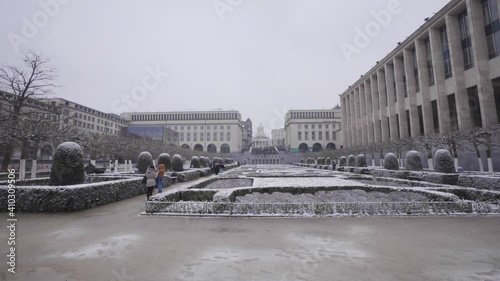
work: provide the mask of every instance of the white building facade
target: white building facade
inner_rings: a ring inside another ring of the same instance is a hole
[[[284,128],[280,129],[273,129],[271,133],[272,137],[272,146],[281,147],[285,147],[286,145],[286,132]]]
[[[319,152],[325,150],[334,150],[343,148],[343,145],[341,132],[342,128],[341,110],[339,106],[329,110],[290,110],[285,116],[285,124],[286,148],[291,152],[305,152],[310,151]]]
[[[443,133],[467,128],[488,126],[500,123],[500,25],[499,21],[500,7],[498,0],[453,0],[429,19],[416,31],[352,85],[341,95],[342,117],[344,124],[343,136],[346,147],[353,147],[437,133]]]
[[[149,137],[166,142],[165,135],[171,132],[176,134],[177,143],[172,143],[184,148],[213,153],[231,153],[240,152],[242,147],[242,138],[243,132],[241,122],[241,114],[237,111],[186,111],[182,112],[141,112],[125,113],[120,116],[129,122],[128,132],[130,133]]]

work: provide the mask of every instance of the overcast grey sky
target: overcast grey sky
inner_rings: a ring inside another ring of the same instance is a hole
[[[34,1],[0,0],[0,64],[15,64],[20,62],[21,53],[15,51],[31,49],[52,58],[52,65],[60,71],[57,83],[63,86],[55,91],[55,96],[65,98],[105,112],[136,111],[212,110],[218,108],[239,110],[243,118],[251,117],[255,129],[260,122],[266,127],[266,131],[283,126],[283,115],[290,109],[328,109],[339,103],[339,95],[395,47],[397,42],[402,41],[449,1],[444,0],[250,0],[169,0],[128,1],[118,0],[40,0]],[[356,43],[357,28],[369,33],[362,44]],[[341,48],[348,45],[357,49],[356,53],[347,54]],[[380,15],[377,23],[373,11]]]

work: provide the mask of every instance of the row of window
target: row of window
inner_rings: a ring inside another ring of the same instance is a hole
[[[82,111],[105,118],[121,123],[125,123],[125,121],[121,118],[104,113],[101,112],[78,104],[74,104],[74,105],[67,101],[65,101],[64,105],[68,106],[73,107],[78,110]],[[51,105],[56,106],[57,106],[57,102],[55,101],[50,101]]]
[[[238,119],[238,113],[170,113],[172,114],[166,113],[161,114],[140,114],[132,115],[132,121],[157,121],[178,120],[231,120]]]
[[[318,139],[316,140],[322,141],[323,139],[323,132],[318,132],[312,131],[311,134],[311,140],[315,141],[317,135]],[[324,132],[325,140],[330,140],[330,133],[329,131],[325,131],[327,132]],[[304,140],[309,140],[309,131],[305,131],[304,134]],[[299,130],[298,135],[298,140],[301,141],[302,141],[303,132]],[[336,140],[336,132],[332,132],[331,137],[332,140]]]
[[[95,122],[95,117],[84,115],[86,114],[83,114],[75,112],[73,116],[76,118],[86,121],[93,122]],[[107,127],[121,128],[120,127],[117,123],[112,123],[111,121],[107,121],[97,118],[97,124],[101,124]]]
[[[483,15],[483,21],[486,37],[489,59],[492,59],[500,55],[500,24],[498,10],[498,2],[495,0],[481,0]],[[464,71],[474,67],[473,51],[470,30],[470,21],[468,11],[464,10],[456,16],[459,24],[460,42],[463,60]],[[452,60],[450,50],[450,45],[447,26],[445,24],[439,28],[439,36],[444,74],[446,79],[453,77]],[[428,77],[428,86],[435,86],[435,78],[434,63],[432,57],[432,50],[429,36],[424,39],[425,53],[425,58]],[[411,63],[415,82],[416,92],[420,92],[421,88],[421,84],[418,67],[416,48],[410,49],[411,55]],[[406,75],[404,57],[397,58],[403,67],[401,69],[402,82],[404,97],[408,97],[407,75]],[[397,102],[397,97],[396,76],[395,69],[393,64],[387,64],[393,75],[394,102]],[[387,87],[385,87],[386,103],[386,107],[389,102],[387,92]],[[378,95],[378,91],[374,94]]]
[[[81,128],[90,130],[94,130],[98,132],[115,134],[116,135],[118,134],[118,130],[112,130],[112,129],[97,125],[96,127],[94,124],[83,122],[84,121],[73,120],[73,126]]]
[[[180,141],[198,141],[198,137],[199,137],[199,141],[205,141],[205,133],[199,133],[199,134],[195,132],[196,133],[180,133]],[[212,132],[214,133],[206,133],[206,141],[217,141],[218,136],[217,132]],[[226,141],[231,141],[231,136],[230,132],[226,132]],[[220,132],[219,137],[219,141],[224,141],[224,132]]]
[[[329,118],[340,118],[340,112],[324,111],[326,112],[291,112],[291,118],[298,119],[310,119]]]
[[[167,126],[168,129],[172,129],[176,131],[180,128],[180,131],[184,131],[185,129],[189,132],[192,128],[195,131],[199,130],[198,129],[202,131],[205,130],[205,126],[201,125],[202,126],[193,125],[195,126]],[[206,130],[211,130],[213,127],[213,130],[217,130],[218,126],[216,125],[207,125],[206,128]],[[220,125],[219,128],[220,130],[224,130],[225,127],[228,130],[232,129],[230,125],[224,126],[225,125]]]
[[[330,128],[330,124],[317,124],[317,127],[316,124],[312,124],[310,125],[311,129],[316,129],[316,127],[319,129],[323,129],[323,125],[325,130]],[[309,124],[298,124],[297,127],[299,130],[303,128],[304,126],[304,129],[309,129]],[[332,129],[340,128],[340,124],[339,123],[337,127],[337,124],[331,124]]]

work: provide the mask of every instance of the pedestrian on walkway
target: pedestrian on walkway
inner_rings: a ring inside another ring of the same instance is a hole
[[[158,175],[158,174],[155,169],[154,165],[151,165],[147,170],[145,174],[146,182],[146,190],[147,200],[149,200],[149,197],[152,196],[153,191],[155,186],[156,186],[156,179]]]
[[[156,180],[157,187],[158,191],[158,193],[162,193],[163,181],[164,176],[165,172],[165,166],[164,164],[160,164],[158,167],[158,174]]]

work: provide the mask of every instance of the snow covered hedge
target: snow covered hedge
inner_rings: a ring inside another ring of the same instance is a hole
[[[464,187],[470,187],[479,189],[498,190],[500,191],[500,177],[491,175],[492,176],[482,175],[472,175],[460,174],[458,178],[457,185]]]
[[[179,154],[175,154],[172,159],[172,171],[175,172],[180,172],[184,170],[183,167],[183,162],[182,158]]]
[[[142,183],[142,178],[134,178],[130,179],[123,179],[112,181],[66,186],[16,186],[16,211],[25,212],[58,212],[79,211],[114,202],[130,198],[145,193],[144,186]],[[3,212],[7,210],[8,186],[0,186],[0,207]]]
[[[384,169],[391,170],[399,170],[399,163],[397,157],[394,153],[387,153],[384,159]]]
[[[423,169],[422,164],[421,157],[418,151],[417,151],[411,150],[413,151],[408,151],[406,155],[406,169],[410,170],[411,171],[420,171]]]
[[[151,153],[144,151],[139,154],[137,162],[137,166],[139,173],[143,174],[146,172],[147,168],[153,165],[153,159]]]
[[[349,156],[347,160],[347,166],[351,167],[355,167],[356,161],[356,159],[354,155],[349,155]]]
[[[453,173],[457,172],[455,170],[454,159],[449,151],[445,149],[441,149],[437,151],[436,151],[434,159],[434,169],[436,172],[445,173]]]
[[[343,157],[340,157],[339,162],[339,167],[343,167],[347,165],[347,158],[345,156],[341,156]]]
[[[363,154],[359,154],[356,158],[356,167],[367,167],[366,156]]]
[[[196,156],[192,156],[191,161],[191,167],[194,168],[198,168],[202,167],[200,165],[200,159]]]
[[[160,164],[164,164],[166,169],[166,171],[168,171],[172,170],[172,163],[171,156],[167,153],[163,153],[159,155],[158,162],[158,167]]]

